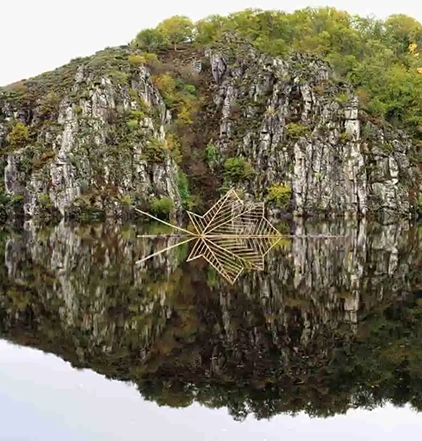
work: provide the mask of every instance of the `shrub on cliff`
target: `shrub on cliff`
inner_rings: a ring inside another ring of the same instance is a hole
[[[129,64],[132,66],[137,67],[145,64],[150,63],[157,61],[157,55],[153,53],[145,52],[141,54],[131,54],[128,58]]]
[[[273,204],[278,207],[283,208],[287,208],[289,204],[291,196],[292,190],[289,185],[278,184],[274,184],[268,188],[267,201]]]
[[[286,125],[286,136],[290,139],[297,139],[301,137],[305,137],[310,134],[309,133],[309,129],[306,125],[302,124],[290,123]]]
[[[27,126],[21,122],[17,122],[13,127],[7,137],[7,141],[10,147],[15,148],[19,148],[24,146],[28,142],[29,138],[29,134]]]
[[[228,158],[225,162],[224,166],[225,172],[225,177],[231,181],[232,183],[236,183],[243,180],[250,178],[254,172],[253,168],[250,163],[243,158]]]
[[[151,200],[150,204],[150,208],[151,214],[152,214],[157,217],[163,219],[167,219],[171,216],[170,215],[174,209],[174,204],[172,200],[169,198],[166,197],[162,198],[155,198]]]

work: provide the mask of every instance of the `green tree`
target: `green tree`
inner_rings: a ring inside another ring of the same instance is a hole
[[[148,52],[154,52],[165,44],[164,35],[157,29],[150,28],[141,31],[138,33],[134,41],[134,46],[139,48]]]
[[[418,43],[422,42],[422,26],[418,21],[411,17],[401,14],[394,14],[387,18],[385,22],[386,36],[386,42],[390,43],[396,50],[398,55],[407,54],[408,50],[409,44],[413,42]]]
[[[157,30],[162,36],[166,42],[173,45],[175,50],[177,50],[177,45],[183,43],[192,41],[193,37],[194,24],[188,17],[176,15],[167,19],[163,21],[157,26]]]
[[[231,182],[236,183],[240,181],[248,179],[253,176],[254,172],[253,168],[250,163],[243,158],[239,157],[233,157],[227,159],[224,164],[225,175]]]
[[[173,202],[170,198],[164,197],[160,198],[153,198],[150,202],[150,209],[152,214],[160,218],[164,219],[168,219],[170,215],[174,209],[174,204]]]
[[[228,19],[224,17],[217,15],[211,15],[195,23],[195,42],[199,44],[208,44],[215,41],[218,41],[227,27]]]

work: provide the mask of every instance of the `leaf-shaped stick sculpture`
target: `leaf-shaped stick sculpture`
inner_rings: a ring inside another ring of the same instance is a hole
[[[197,240],[187,260],[191,261],[202,257],[212,265],[229,283],[233,284],[245,269],[254,270],[264,270],[264,257],[280,240],[284,236],[264,217],[264,203],[245,204],[234,190],[230,190],[202,216],[191,212],[187,213],[194,227],[194,232],[185,229],[168,223],[140,210],[135,209],[139,212],[162,223],[182,232],[184,236],[190,236],[189,238],[141,259],[136,263],[141,263],[148,259],[197,238]]]

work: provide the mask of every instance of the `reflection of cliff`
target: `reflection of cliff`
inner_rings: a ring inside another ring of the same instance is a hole
[[[410,401],[419,407],[422,400],[422,311],[414,297],[422,286],[422,244],[415,231],[398,225],[386,227],[336,224],[311,226],[296,225],[296,233],[347,235],[337,240],[296,238],[284,241],[268,256],[266,273],[247,274],[231,288],[202,262],[183,263],[188,248],[175,249],[147,262],[139,270],[133,262],[155,249],[170,245],[168,238],[160,238],[153,243],[137,237],[137,229],[112,226],[73,227],[62,224],[54,229],[39,231],[28,225],[24,234],[0,235],[0,254],[4,254],[4,265],[0,264],[0,333],[10,340],[56,353],[79,367],[88,367],[114,378],[135,381],[143,395],[162,404],[182,406],[197,400],[211,407],[227,406],[236,418],[253,411],[260,418],[278,413],[305,410],[311,414],[326,415],[358,406],[372,406],[387,398],[401,404]]]
[[[110,226],[82,227],[74,228],[61,224],[54,229],[36,233],[29,224],[24,234],[7,239],[4,253],[8,279],[16,284],[14,288],[20,294],[20,290],[27,290],[28,286],[34,290],[47,309],[53,304],[57,306],[57,313],[62,329],[78,329],[93,344],[109,352],[120,346],[120,340],[127,326],[135,330],[139,327],[144,331],[139,338],[144,338],[143,345],[152,337],[151,332],[159,332],[162,323],[166,316],[165,298],[171,293],[173,279],[178,277],[180,271],[175,271],[185,249],[181,248],[162,255],[138,268],[133,264],[141,255],[151,253],[153,247],[166,247],[169,239],[159,239],[147,242],[138,238],[135,229],[115,229]]]

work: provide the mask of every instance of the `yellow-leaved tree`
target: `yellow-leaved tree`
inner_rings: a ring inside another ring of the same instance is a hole
[[[175,50],[177,50],[177,45],[182,43],[191,42],[193,38],[194,24],[188,17],[184,16],[177,15],[169,18],[163,21],[158,25],[156,29],[163,37],[166,42],[173,45]]]

